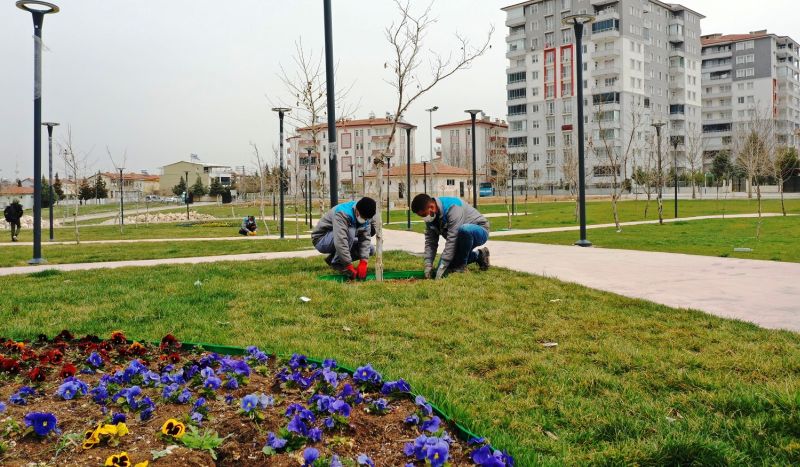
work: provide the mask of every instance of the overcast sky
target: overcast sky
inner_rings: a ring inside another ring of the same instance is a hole
[[[89,153],[90,171],[112,169],[106,146],[119,160],[127,150],[127,169],[157,173],[160,166],[198,154],[203,161],[252,166],[251,140],[265,152],[278,141],[278,123],[265,94],[275,99],[288,97],[277,75],[280,64],[291,68],[294,42],[302,37],[305,47],[322,54],[324,45],[322,0],[240,0],[236,2],[201,0],[120,1],[104,0],[60,0],[61,13],[46,16],[44,26],[43,119],[60,122],[55,139],[60,139],[71,125],[75,150]],[[406,119],[418,125],[417,154],[428,154],[428,116],[424,109],[438,104],[433,124],[463,119],[465,108],[482,108],[492,117],[505,118],[505,16],[500,8],[517,2],[492,0],[436,0],[433,11],[438,21],[426,44],[432,49],[445,52],[453,48],[456,30],[478,43],[492,25],[496,28],[490,52],[476,61],[472,68],[455,75],[421,98],[410,110]],[[394,107],[394,91],[384,80],[392,77],[384,65],[391,53],[382,31],[398,15],[390,0],[333,0],[334,52],[340,68],[337,84],[355,83],[349,100],[361,102],[356,117],[365,117],[373,110],[379,117]],[[31,15],[15,8],[13,0],[0,1],[0,177],[10,179],[32,175],[32,101],[33,55]],[[799,39],[794,0],[689,0],[683,4],[708,16],[702,23],[704,33],[738,33],[762,29]],[[46,170],[46,131],[43,131],[43,166]],[[429,1],[411,0],[416,8],[423,8]],[[55,167],[63,173],[61,161]]]

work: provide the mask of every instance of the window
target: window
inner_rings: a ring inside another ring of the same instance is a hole
[[[531,123],[531,128],[536,129],[540,128],[540,121],[538,120],[532,120]]]
[[[508,74],[508,84],[511,84],[519,82],[524,82],[526,79],[526,72],[522,72],[512,73]]]
[[[555,131],[555,117],[547,117],[546,120],[546,130],[549,131]]]
[[[517,88],[519,89],[514,89],[508,90],[508,100],[512,100],[516,99],[525,98],[527,89],[525,88]]]
[[[527,129],[527,121],[525,120],[521,120],[519,121],[513,121],[509,122],[509,130],[512,131],[523,131]]]
[[[539,71],[533,71],[532,73],[531,71],[531,76],[532,80],[538,80],[539,78]]]
[[[737,102],[740,104],[744,104],[745,102],[745,97],[743,96],[739,97],[738,96]]]
[[[539,105],[537,104],[532,104],[531,107],[531,113],[538,113],[539,111]]]
[[[539,94],[539,87],[533,87],[535,88],[531,88],[532,92],[531,95],[534,96],[538,96]]]
[[[520,105],[508,106],[508,114],[509,116],[516,115],[521,115],[526,114],[527,107],[524,103]]]
[[[555,147],[556,145],[556,140],[555,135],[547,135],[547,147],[550,148]]]
[[[572,112],[573,104],[572,106],[572,101],[571,99],[567,99],[563,101],[563,113],[566,114],[571,114]]]
[[[532,140],[532,145],[534,146],[538,146],[540,143],[540,138],[538,137],[533,137]]]
[[[455,180],[453,179],[446,179],[446,185],[449,186],[455,186]]]
[[[524,136],[520,137],[509,137],[508,140],[508,146],[511,147],[526,147],[527,145],[527,136]]]
[[[555,113],[555,102],[546,102],[545,105],[546,111],[546,115],[554,115]]]

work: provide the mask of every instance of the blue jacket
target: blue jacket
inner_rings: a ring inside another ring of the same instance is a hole
[[[433,222],[426,223],[425,240],[425,265],[432,265],[436,255],[440,236],[446,238],[446,244],[441,256],[442,265],[446,268],[453,259],[455,253],[459,227],[465,224],[475,224],[485,229],[489,233],[489,223],[485,217],[473,207],[459,198],[453,197],[438,197],[433,199],[437,204],[439,212]]]
[[[315,246],[327,233],[332,231],[334,236],[334,243],[339,260],[345,264],[350,264],[356,259],[369,259],[371,242],[370,237],[375,234],[371,223],[368,219],[364,224],[358,223],[355,214],[356,201],[350,201],[336,206],[327,212],[318,222],[311,234],[312,242]],[[353,250],[358,253],[358,258],[352,258],[350,252],[348,231],[354,231],[355,244]]]

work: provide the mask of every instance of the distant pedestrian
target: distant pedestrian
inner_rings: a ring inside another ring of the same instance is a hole
[[[255,220],[254,216],[248,216],[243,219],[239,232],[240,235],[253,236],[257,235],[257,224]]]
[[[11,227],[11,237],[13,242],[18,241],[18,236],[21,229],[21,219],[23,215],[23,209],[18,199],[13,199],[11,203],[4,210],[4,217]]]

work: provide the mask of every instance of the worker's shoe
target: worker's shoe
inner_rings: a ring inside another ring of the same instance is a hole
[[[18,240],[17,236],[13,236],[12,239],[13,242],[17,242]]]
[[[333,259],[335,255],[335,253],[330,253],[325,259],[326,264],[327,264],[330,266],[332,266]]]
[[[478,250],[478,256],[477,263],[481,271],[485,271],[489,269],[490,265],[490,254],[488,248],[485,247]]]

